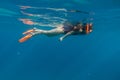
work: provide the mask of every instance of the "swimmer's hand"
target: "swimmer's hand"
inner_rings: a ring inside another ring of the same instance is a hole
[[[63,37],[59,38],[60,43],[62,40],[63,42]]]

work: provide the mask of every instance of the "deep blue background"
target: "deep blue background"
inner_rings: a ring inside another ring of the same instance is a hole
[[[16,12],[15,14],[8,12],[4,11],[0,11],[0,80],[120,80],[120,46],[119,48],[120,42],[120,28],[119,24],[120,20],[120,1],[118,0],[5,0],[3,1],[1,0],[0,6],[0,10],[2,8],[12,11]],[[18,42],[18,39],[22,37],[22,32],[30,28],[30,27],[21,23],[18,19],[20,16],[20,10],[18,6],[16,5],[25,5],[41,7],[52,7],[72,9],[78,9],[86,11],[92,11],[96,13],[93,17],[94,27],[93,33],[89,35],[71,36],[67,38],[62,42],[58,41],[59,36],[50,38],[45,36],[37,36],[33,38],[22,44]]]

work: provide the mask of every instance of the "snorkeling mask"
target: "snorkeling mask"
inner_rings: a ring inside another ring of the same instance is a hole
[[[88,34],[91,32],[92,32],[92,28],[93,24],[91,23],[87,23],[85,27],[85,33]]]

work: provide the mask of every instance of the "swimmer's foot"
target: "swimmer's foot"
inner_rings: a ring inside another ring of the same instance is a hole
[[[19,40],[20,43],[24,42],[32,37],[34,33],[36,28],[35,28],[28,30],[22,33],[25,35],[27,36],[25,36],[20,39]]]
[[[33,36],[41,33],[42,31],[35,28],[28,30],[22,34],[27,35],[25,36],[20,39],[19,40],[20,43],[24,42],[29,39]]]

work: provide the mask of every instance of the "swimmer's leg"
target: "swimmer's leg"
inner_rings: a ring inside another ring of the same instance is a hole
[[[65,33],[64,32],[64,30],[61,26],[60,28],[56,28],[51,30],[46,30],[36,29],[35,27],[34,32],[31,33],[32,35],[43,34],[50,37],[51,36],[55,36],[61,34]]]
[[[51,30],[43,30],[35,28],[34,28],[23,33],[24,34],[26,34],[26,36],[20,39],[19,42],[24,42],[30,38],[35,35],[42,34],[43,34],[50,37],[51,36],[55,36],[61,34],[65,33],[64,32],[64,30],[61,26],[60,28],[56,28]]]

